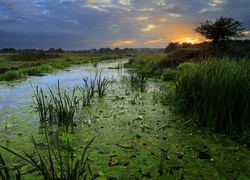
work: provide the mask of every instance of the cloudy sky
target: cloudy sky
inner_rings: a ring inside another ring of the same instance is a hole
[[[58,48],[71,50],[73,49],[77,50],[107,47],[113,48],[118,47],[123,48],[127,47],[132,48],[139,47],[164,48],[170,42],[196,42],[204,40],[194,32],[195,28],[207,20],[213,21],[222,16],[228,17],[241,21],[250,40],[250,0],[0,0],[0,48],[14,48],[18,49],[31,48],[41,49]]]

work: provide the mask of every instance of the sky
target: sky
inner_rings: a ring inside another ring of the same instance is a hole
[[[142,48],[146,47],[151,48],[164,48],[171,42],[186,42],[197,43],[206,40],[198,34],[194,32],[194,29],[207,20],[214,21],[222,16],[232,18],[241,22],[245,30],[246,39],[250,39],[250,0],[0,0],[0,48],[9,48],[22,49],[33,48],[38,49],[61,48],[65,50],[78,50],[107,47],[114,48]]]

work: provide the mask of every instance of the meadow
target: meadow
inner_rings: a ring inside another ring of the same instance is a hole
[[[248,58],[237,61],[226,58],[209,58],[200,60],[183,57],[176,59],[174,55],[139,54],[128,59],[124,65],[118,56],[98,56],[64,55],[47,60],[39,60],[40,65],[34,68],[51,65],[51,71],[44,71],[39,73],[45,78],[51,79],[55,76],[60,78],[50,84],[30,76],[27,72],[30,67],[21,68],[20,64],[15,72],[19,72],[21,79],[16,81],[12,79],[2,79],[5,88],[6,80],[10,83],[12,88],[21,86],[18,82],[23,81],[26,87],[32,89],[31,93],[24,90],[25,102],[20,102],[15,106],[3,105],[0,110],[1,123],[1,163],[0,176],[5,179],[117,179],[248,179],[250,170],[249,148],[250,144],[249,129],[249,84],[249,62]],[[73,74],[72,70],[80,67],[80,72],[90,71],[91,76],[83,77],[79,74],[73,79],[66,82],[64,73]],[[111,66],[108,61],[100,62],[106,59],[115,59],[119,59]],[[24,62],[13,61],[12,67]],[[33,61],[24,63],[35,63]],[[3,62],[6,62],[5,56]]]

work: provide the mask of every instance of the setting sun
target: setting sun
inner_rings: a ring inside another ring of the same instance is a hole
[[[185,43],[184,42],[193,44],[197,43],[197,40],[189,38],[184,38],[180,40],[181,43]]]
[[[185,42],[193,44],[197,43],[196,42],[196,40],[186,40]]]

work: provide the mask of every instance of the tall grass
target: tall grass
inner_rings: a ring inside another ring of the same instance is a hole
[[[182,112],[187,113],[196,118],[198,123],[203,126],[207,126],[212,129],[225,133],[240,132],[244,132],[250,124],[250,108],[249,104],[250,100],[250,63],[248,59],[244,59],[238,62],[236,61],[231,61],[227,58],[219,59],[213,59],[209,58],[208,60],[194,66],[192,70],[183,70],[179,78],[176,83],[176,97]]]

